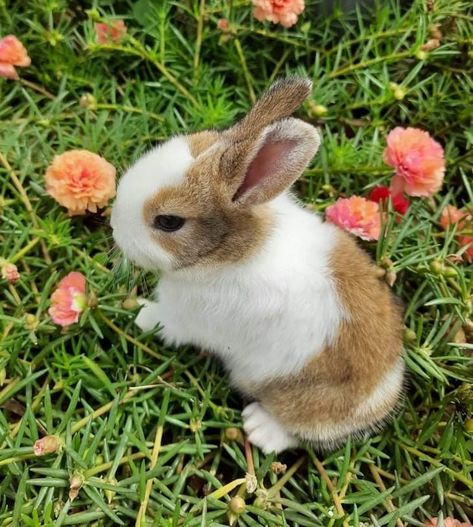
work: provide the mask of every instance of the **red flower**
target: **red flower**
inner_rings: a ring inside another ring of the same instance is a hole
[[[386,201],[391,198],[393,209],[400,214],[403,215],[407,212],[410,204],[409,200],[401,193],[394,195],[391,194],[391,190],[387,187],[383,186],[378,186],[373,188],[369,195],[369,199],[374,202],[379,203],[383,201]]]

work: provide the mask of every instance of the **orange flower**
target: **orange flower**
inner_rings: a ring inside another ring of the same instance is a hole
[[[287,28],[292,26],[298,21],[298,17],[305,9],[304,0],[253,0],[253,4],[255,7],[253,14],[258,21],[269,21],[273,23],[278,23]]]
[[[447,517],[443,519],[443,523],[444,527],[473,527],[471,523],[462,522],[453,518],[454,517]],[[437,527],[438,522],[438,518],[432,518],[432,519],[424,524],[424,527]]]
[[[104,44],[112,42],[115,43],[119,43],[127,32],[127,28],[123,20],[118,20],[108,23],[96,23],[95,26],[97,42],[100,44]]]
[[[393,194],[404,192],[412,196],[431,196],[441,188],[445,171],[445,164],[443,147],[437,142],[425,131],[413,128],[396,127],[389,134],[387,138],[387,146],[384,152],[384,161],[389,165],[395,168],[396,173],[392,180],[391,187]]]
[[[46,187],[47,192],[61,204],[67,208],[70,215],[84,214],[88,210],[95,213],[98,208],[105,206],[110,198],[114,197],[116,192],[115,185],[115,168],[103,158],[96,154],[85,150],[71,150],[53,158],[53,162],[48,168],[45,175]]]
[[[84,275],[78,272],[71,272],[59,282],[58,286],[51,296],[51,306],[48,312],[54,323],[64,327],[74,324],[79,320],[79,317],[87,305],[87,300],[85,292],[86,282]]]
[[[448,205],[442,210],[439,222],[443,229],[447,229],[451,225],[457,223],[457,241],[461,247],[467,247],[465,251],[462,253],[468,262],[473,263],[473,234],[463,234],[462,231],[473,231],[473,219],[471,215],[458,209],[458,208],[452,205]]]
[[[15,68],[15,66],[26,67],[32,63],[23,44],[12,34],[0,39],[0,76],[6,78],[15,79],[19,78]]]
[[[328,220],[343,229],[365,240],[378,240],[381,228],[381,217],[378,204],[362,197],[353,196],[346,199],[344,198],[338,199],[336,203],[328,207],[326,211],[326,216]]]
[[[52,453],[54,453],[61,449],[63,445],[63,440],[59,436],[55,435],[48,435],[40,439],[35,442],[33,447],[33,451],[36,456],[43,456]]]
[[[3,279],[11,283],[13,283],[20,279],[20,273],[19,273],[16,265],[5,260],[0,258],[1,275]]]

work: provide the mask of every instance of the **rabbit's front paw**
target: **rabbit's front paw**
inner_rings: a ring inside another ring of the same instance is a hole
[[[158,303],[142,298],[138,298],[137,301],[142,306],[138,314],[135,319],[135,323],[139,328],[145,332],[152,330],[159,322],[157,313],[158,309],[157,310]]]
[[[250,442],[261,449],[266,454],[273,452],[278,453],[289,448],[299,445],[297,439],[293,436],[279,423],[258,403],[254,402],[245,407],[242,413],[243,421],[243,426]]]

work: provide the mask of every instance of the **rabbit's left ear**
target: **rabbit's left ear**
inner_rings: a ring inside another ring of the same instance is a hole
[[[226,167],[227,184],[234,204],[255,205],[269,201],[273,199],[285,190],[298,178],[317,151],[320,144],[320,136],[314,127],[298,119],[288,118],[272,124],[263,129],[258,138],[253,141],[244,141],[231,145],[222,157],[228,161],[230,166]]]

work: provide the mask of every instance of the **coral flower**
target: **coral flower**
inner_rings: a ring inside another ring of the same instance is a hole
[[[57,452],[63,445],[63,440],[59,436],[53,435],[48,435],[34,442],[33,451],[36,456],[43,456],[52,453]]]
[[[104,44],[112,42],[115,43],[119,43],[123,38],[127,31],[127,28],[123,20],[117,20],[110,23],[96,23],[95,26],[97,42],[100,44]]]
[[[116,170],[111,164],[97,154],[84,150],[70,150],[54,158],[53,162],[48,168],[45,175],[46,189],[48,193],[69,210],[70,215],[84,214],[88,210],[95,213],[98,208],[105,206],[110,198],[114,197],[116,192],[115,185],[115,178]]]
[[[84,275],[78,272],[71,272],[59,282],[58,286],[51,296],[51,306],[48,312],[54,323],[64,327],[74,324],[79,320],[79,317],[87,305],[87,300],[85,292],[86,282]]]
[[[395,211],[402,215],[406,214],[410,204],[408,199],[401,193],[392,196],[391,190],[387,187],[383,186],[378,186],[373,188],[369,195],[369,199],[374,202],[379,203],[391,199],[393,207]]]
[[[471,523],[462,522],[452,517],[447,517],[443,519],[443,523],[444,527],[473,527]],[[438,523],[438,518],[434,518],[424,524],[424,527],[437,527]]]
[[[473,219],[471,215],[458,209],[454,206],[448,204],[442,211],[440,218],[440,224],[443,229],[447,229],[450,225],[457,223],[457,241],[461,247],[467,247],[463,254],[468,262],[473,263],[473,234],[463,234],[463,231],[473,232]]]
[[[336,203],[327,208],[326,213],[327,220],[343,229],[365,240],[378,240],[381,228],[381,217],[378,204],[362,197],[353,196],[347,199],[343,198],[337,200]]]
[[[258,21],[269,21],[273,23],[278,23],[287,28],[292,26],[297,22],[298,16],[304,11],[304,0],[253,0],[253,4],[255,7],[253,14]]]
[[[23,44],[12,34],[0,39],[0,76],[12,79],[19,79],[18,75],[14,66],[26,67],[31,64],[31,60]]]
[[[442,228],[446,230],[449,226],[453,224],[458,223],[458,228],[462,229],[464,225],[464,222],[461,222],[462,219],[467,219],[468,215],[467,213],[463,212],[456,207],[452,205],[448,205],[442,210],[439,222]]]
[[[413,128],[405,128],[397,127],[389,133],[387,140],[387,146],[384,152],[384,161],[389,165],[395,168],[396,173],[392,180],[391,187],[393,194],[404,192],[412,196],[431,196],[440,189],[444,178],[445,168],[444,152],[442,146],[437,142],[425,131]]]
[[[1,259],[0,260],[1,274],[2,278],[11,283],[17,282],[20,278],[20,273],[19,273],[16,265],[5,260]]]

